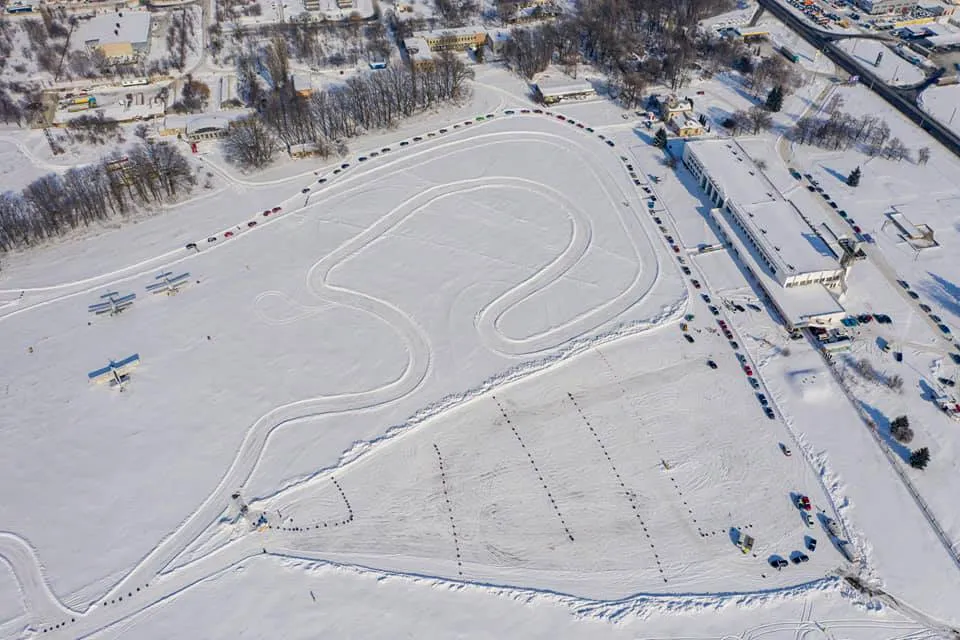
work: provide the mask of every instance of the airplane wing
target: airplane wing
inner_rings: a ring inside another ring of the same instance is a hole
[[[169,284],[173,284],[181,282],[185,280],[190,277],[190,273],[187,272],[168,279],[167,281]]]
[[[146,286],[146,290],[154,293],[158,293],[164,291],[168,286],[168,282],[160,282],[152,284]]]
[[[166,278],[172,275],[173,271],[169,271],[160,274],[154,278],[158,280]]]
[[[91,381],[99,382],[106,379],[109,376],[111,376],[113,370],[112,366],[108,365],[108,366],[102,368],[88,373],[88,380]]]
[[[140,360],[139,354],[134,354],[117,362],[111,362],[112,368],[119,369],[123,367],[131,368],[139,364]]]
[[[136,297],[136,293],[132,293],[113,300],[113,302],[117,304],[122,303],[133,301]]]
[[[108,310],[112,307],[110,302],[102,302],[104,303],[99,303],[88,306],[88,311],[94,312],[96,311],[98,312],[102,310]]]
[[[100,296],[101,299],[110,299],[119,294],[115,291],[111,291],[113,292],[108,292]]]

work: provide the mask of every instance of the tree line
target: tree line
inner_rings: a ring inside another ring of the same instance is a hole
[[[61,174],[52,173],[35,180],[18,193],[8,191],[0,195],[0,252],[32,246],[84,226],[129,214],[172,201],[191,191],[197,181],[187,160],[170,142],[137,143],[123,155],[116,153],[93,164],[72,168]]]
[[[271,80],[271,89],[262,88],[251,67],[240,71],[247,74],[248,100],[257,112],[232,122],[223,143],[227,159],[250,169],[270,164],[281,147],[291,154],[297,148],[305,147],[311,152],[325,156],[335,151],[345,153],[345,141],[364,132],[392,127],[402,119],[446,103],[459,102],[469,97],[468,80],[474,73],[452,54],[445,52],[437,56],[433,68],[418,70],[397,66],[348,78],[345,83],[314,92],[308,98],[297,93],[291,81],[285,42],[278,41],[269,46],[264,63]]]

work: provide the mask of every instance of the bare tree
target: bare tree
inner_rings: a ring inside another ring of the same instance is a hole
[[[258,116],[252,115],[231,121],[223,143],[225,154],[229,160],[241,166],[249,168],[261,168],[271,163],[275,156],[277,149],[277,140],[274,134]]]
[[[917,155],[917,163],[921,165],[926,165],[930,159],[931,153],[930,148],[926,146],[918,148]]]
[[[753,134],[757,134],[761,130],[767,130],[772,124],[772,115],[765,109],[761,106],[758,105],[751,107],[747,114],[747,118],[752,128]]]

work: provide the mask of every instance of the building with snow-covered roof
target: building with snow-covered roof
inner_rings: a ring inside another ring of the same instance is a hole
[[[415,70],[424,70],[431,69],[435,66],[435,61],[431,50],[427,42],[422,38],[416,37],[404,38],[404,48],[407,53],[410,66]]]
[[[432,52],[437,52],[447,50],[464,51],[472,47],[478,47],[486,45],[487,31],[481,27],[462,27],[430,31],[419,31],[412,34],[413,38],[420,38],[424,40]]]
[[[564,100],[583,99],[596,94],[596,90],[589,81],[575,79],[561,73],[545,73],[540,75],[531,87],[536,100],[544,104],[555,104]]]
[[[803,213],[793,201],[782,194],[764,174],[742,146],[732,139],[715,139],[689,142],[684,145],[683,162],[695,177],[715,208],[711,214],[722,236],[765,290],[791,327],[804,326],[813,322],[827,322],[843,315],[843,310],[826,288],[841,288],[845,271],[838,256],[818,229],[808,221],[814,217]]]
[[[151,15],[148,11],[134,11],[124,10],[110,13],[99,14],[79,24],[75,38],[77,42],[82,42],[89,50],[98,49],[108,60],[115,61],[130,59],[144,55],[149,51]]]

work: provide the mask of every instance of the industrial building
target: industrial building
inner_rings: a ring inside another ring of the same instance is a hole
[[[150,38],[151,14],[145,11],[134,11],[125,10],[116,12],[100,14],[78,24],[76,41],[81,42],[90,50],[99,50],[109,62],[127,62],[146,55],[149,50]]]
[[[813,216],[805,215],[792,200],[784,197],[735,139],[715,139],[689,142],[684,145],[683,164],[691,171],[713,206],[711,215],[720,235],[778,309],[790,328],[830,324],[845,316],[845,312],[828,289],[842,289],[845,272],[840,257],[817,227],[807,221]]]
[[[905,14],[918,5],[918,0],[857,0],[857,5],[865,12],[871,15],[875,15],[889,13],[894,13]]]

